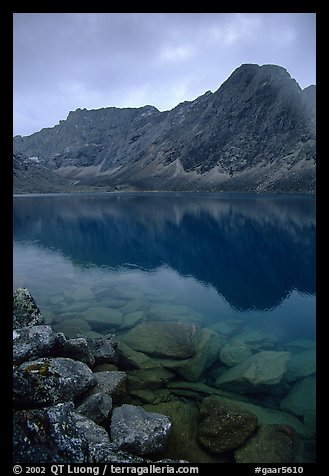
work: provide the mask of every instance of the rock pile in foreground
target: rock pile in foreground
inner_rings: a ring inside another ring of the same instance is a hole
[[[170,419],[164,415],[148,412],[133,405],[120,405],[126,393],[126,372],[114,371],[92,372],[95,364],[103,363],[114,364],[117,360],[117,341],[115,335],[108,335],[103,338],[92,339],[78,338],[67,339],[64,334],[53,331],[51,327],[44,324],[44,318],[27,289],[19,289],[14,292],[13,375],[14,415],[13,435],[14,463],[57,463],[101,463],[105,462],[120,463],[148,463],[147,456],[156,454],[164,450],[171,428]],[[117,404],[110,419],[113,403]]]
[[[135,321],[131,327],[120,334],[120,341],[111,333],[103,336],[96,332],[83,336],[68,326],[64,334],[56,324],[52,329],[46,322],[28,290],[19,288],[14,293],[13,372],[14,420],[14,461],[18,463],[147,463],[151,462],[282,463],[309,462],[306,445],[311,447],[315,430],[311,425],[316,408],[306,402],[313,402],[315,384],[313,351],[307,347],[299,353],[293,352],[294,344],[276,351],[268,337],[255,331],[242,330],[240,321],[217,322],[216,329],[203,328],[196,323],[190,323],[184,312],[180,317],[161,322],[162,312],[168,317],[170,306],[163,306],[143,322]],[[213,368],[212,380],[204,381],[205,369]],[[267,398],[264,406],[259,405],[258,392]],[[75,324],[78,319],[75,315],[69,320]],[[182,306],[174,308],[182,312]],[[224,365],[218,364],[219,357]],[[238,331],[239,340],[234,337]]]

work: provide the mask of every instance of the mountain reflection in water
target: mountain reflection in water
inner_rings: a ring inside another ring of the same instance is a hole
[[[276,307],[293,291],[310,295],[315,294],[315,197],[301,196],[281,196],[246,194],[124,194],[17,197],[14,201],[14,238],[16,242],[35,242],[40,247],[59,251],[74,263],[83,267],[93,265],[115,269],[131,266],[146,271],[154,270],[165,265],[183,276],[189,276],[216,289],[234,309],[241,311],[256,310],[268,310]]]

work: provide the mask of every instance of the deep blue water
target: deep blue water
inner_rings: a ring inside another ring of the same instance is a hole
[[[14,287],[27,286],[41,308],[54,314],[69,312],[65,307],[70,301],[70,295],[76,291],[87,307],[92,304],[102,306],[102,293],[94,291],[108,289],[108,295],[126,300],[141,299],[157,296],[158,301],[184,305],[201,314],[204,326],[211,325],[218,321],[236,318],[245,320],[249,327],[270,332],[283,341],[315,338],[315,196],[294,196],[261,194],[119,193],[115,194],[86,194],[39,196],[19,196],[14,198]]]

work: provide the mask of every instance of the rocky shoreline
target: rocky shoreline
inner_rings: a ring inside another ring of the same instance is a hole
[[[227,462],[234,463],[296,463],[311,462],[304,446],[312,443],[313,433],[295,416],[253,404],[249,399],[234,400],[231,391],[261,389],[281,385],[282,375],[301,386],[314,376],[298,375],[298,361],[287,352],[276,352],[262,348],[252,355],[249,347],[241,343],[218,346],[218,334],[205,328],[198,341],[209,349],[202,358],[194,356],[195,326],[183,323],[158,322],[156,331],[162,335],[162,347],[156,345],[154,328],[151,321],[138,322],[138,316],[134,315],[137,325],[127,332],[123,341],[113,333],[98,337],[77,336],[71,337],[49,325],[27,289],[19,288],[14,292],[13,341],[13,387],[14,405],[13,446],[15,463],[149,463]],[[219,354],[229,369],[217,376],[216,388],[198,382],[207,358]],[[172,379],[168,366],[173,364],[170,357],[179,353],[179,366],[170,370],[186,378],[186,382]],[[289,397],[282,400],[289,410]],[[267,368],[260,379],[259,370],[263,367]],[[153,367],[157,358],[163,366]],[[176,400],[169,398],[170,393],[175,392]],[[150,359],[142,349],[155,356]],[[128,345],[134,341],[135,350]],[[292,362],[287,371],[287,361]],[[222,333],[231,330],[221,328]]]

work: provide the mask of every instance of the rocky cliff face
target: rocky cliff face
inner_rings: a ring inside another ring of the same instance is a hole
[[[27,137],[14,137],[14,151],[28,157],[37,157],[38,163],[49,170],[49,174],[69,179],[68,184],[103,187],[110,190],[121,189],[154,190],[203,190],[315,192],[315,85],[303,90],[284,68],[273,65],[244,64],[234,71],[215,93],[208,92],[193,101],[185,101],[169,111],[160,112],[152,106],[120,109],[112,107],[95,110],[78,109],[53,128],[44,129]]]

